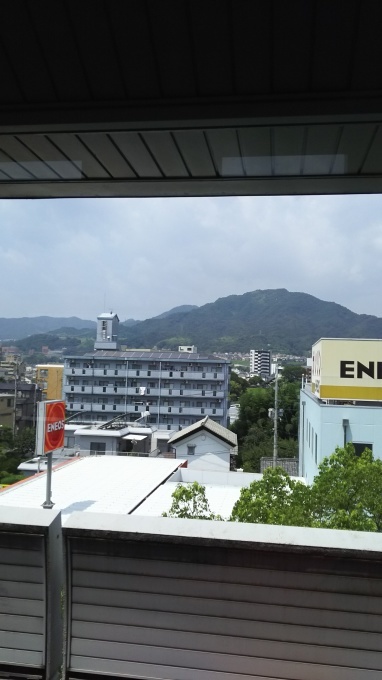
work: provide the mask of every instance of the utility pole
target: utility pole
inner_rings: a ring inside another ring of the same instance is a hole
[[[17,389],[18,369],[18,365],[17,358],[14,364],[14,394],[13,415],[13,438],[15,437],[16,433],[16,420],[17,398]]]
[[[277,465],[278,451],[278,366],[276,363],[275,372],[275,391],[274,414],[274,432],[273,453],[273,465],[274,469]]]

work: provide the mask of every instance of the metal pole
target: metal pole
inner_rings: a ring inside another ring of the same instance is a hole
[[[18,369],[18,365],[16,360],[15,364],[14,383],[14,390],[13,421],[13,437],[15,437],[16,433],[16,418],[17,396],[17,385]]]
[[[278,449],[278,367],[276,364],[275,373],[275,392],[274,415],[274,433],[273,454],[273,465],[274,469],[277,465]]]
[[[54,505],[51,499],[51,493],[52,471],[52,451],[47,454],[47,467],[46,490],[46,499],[42,505],[43,509],[52,509]]]

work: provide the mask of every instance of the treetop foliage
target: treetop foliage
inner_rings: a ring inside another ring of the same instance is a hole
[[[241,489],[240,497],[234,506],[231,514],[230,521],[291,526],[299,526],[377,532],[382,531],[382,461],[373,459],[372,451],[366,449],[360,456],[356,455],[352,444],[348,444],[343,448],[337,448],[333,454],[321,463],[318,474],[310,487],[297,480],[293,479],[280,467],[266,469],[262,478]],[[173,495],[173,503],[167,516],[176,517],[211,519],[221,519],[210,512],[204,487],[195,482],[187,487],[178,486]]]
[[[216,520],[221,520],[220,516],[214,514],[210,509],[204,486],[195,481],[191,484],[185,485],[179,484],[172,495],[172,504],[168,512],[164,512],[163,516],[167,517],[191,519]]]

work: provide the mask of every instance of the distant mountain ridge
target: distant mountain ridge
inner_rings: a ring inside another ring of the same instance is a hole
[[[30,335],[52,331],[62,327],[68,327],[76,329],[95,329],[96,325],[95,321],[81,319],[77,317],[61,317],[39,316],[37,317],[5,318],[0,318],[0,341],[9,340],[18,340]]]
[[[177,307],[156,317],[128,325],[121,324],[119,335],[120,342],[130,347],[163,348],[176,349],[179,344],[194,344],[202,352],[247,351],[253,348],[269,347],[274,351],[282,351],[294,354],[302,354],[309,351],[313,343],[321,337],[382,338],[382,319],[372,315],[357,314],[336,303],[324,301],[306,293],[290,292],[285,289],[269,289],[250,292],[240,295],[231,295],[199,307],[188,305]],[[76,338],[91,338],[95,336],[95,322],[83,322],[75,317],[77,324],[73,324],[73,319],[61,319],[64,328],[53,329],[57,335],[69,335],[71,327]],[[58,319],[39,317],[36,319],[47,318],[57,323]],[[0,339],[2,336],[2,327],[0,318]]]
[[[276,350],[299,354],[309,351],[313,343],[321,337],[349,337],[382,338],[382,319],[374,316],[357,314],[336,303],[324,301],[306,293],[290,292],[285,289],[269,289],[228,296],[202,306],[185,314],[175,314],[168,318],[146,320],[129,329],[124,329],[123,341],[132,347],[142,347],[175,348],[179,344],[195,344],[201,351],[247,351],[252,348],[269,347]]]
[[[0,342],[6,340],[20,340],[31,335],[55,332],[68,334],[68,331],[72,330],[74,335],[82,334],[77,332],[87,329],[91,329],[95,334],[96,326],[96,321],[84,320],[77,317],[61,317],[40,316],[36,317],[6,318],[0,318]],[[198,307],[194,305],[182,305],[166,311],[154,318],[164,318],[180,312],[185,313]],[[128,319],[120,325],[129,327],[143,322],[135,319]]]

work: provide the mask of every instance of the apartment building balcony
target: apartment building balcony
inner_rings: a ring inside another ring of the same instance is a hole
[[[224,414],[222,408],[198,407],[188,407],[166,406],[159,406],[159,415],[166,415],[170,416],[170,414],[178,416],[180,414],[185,417],[190,416],[197,416],[200,418],[207,415],[212,416],[223,416]],[[158,406],[150,406],[150,415],[158,415]]]
[[[75,393],[88,394],[92,394],[93,390],[92,386],[88,386],[74,385],[67,384],[65,385],[64,386],[64,393],[67,394]]]

